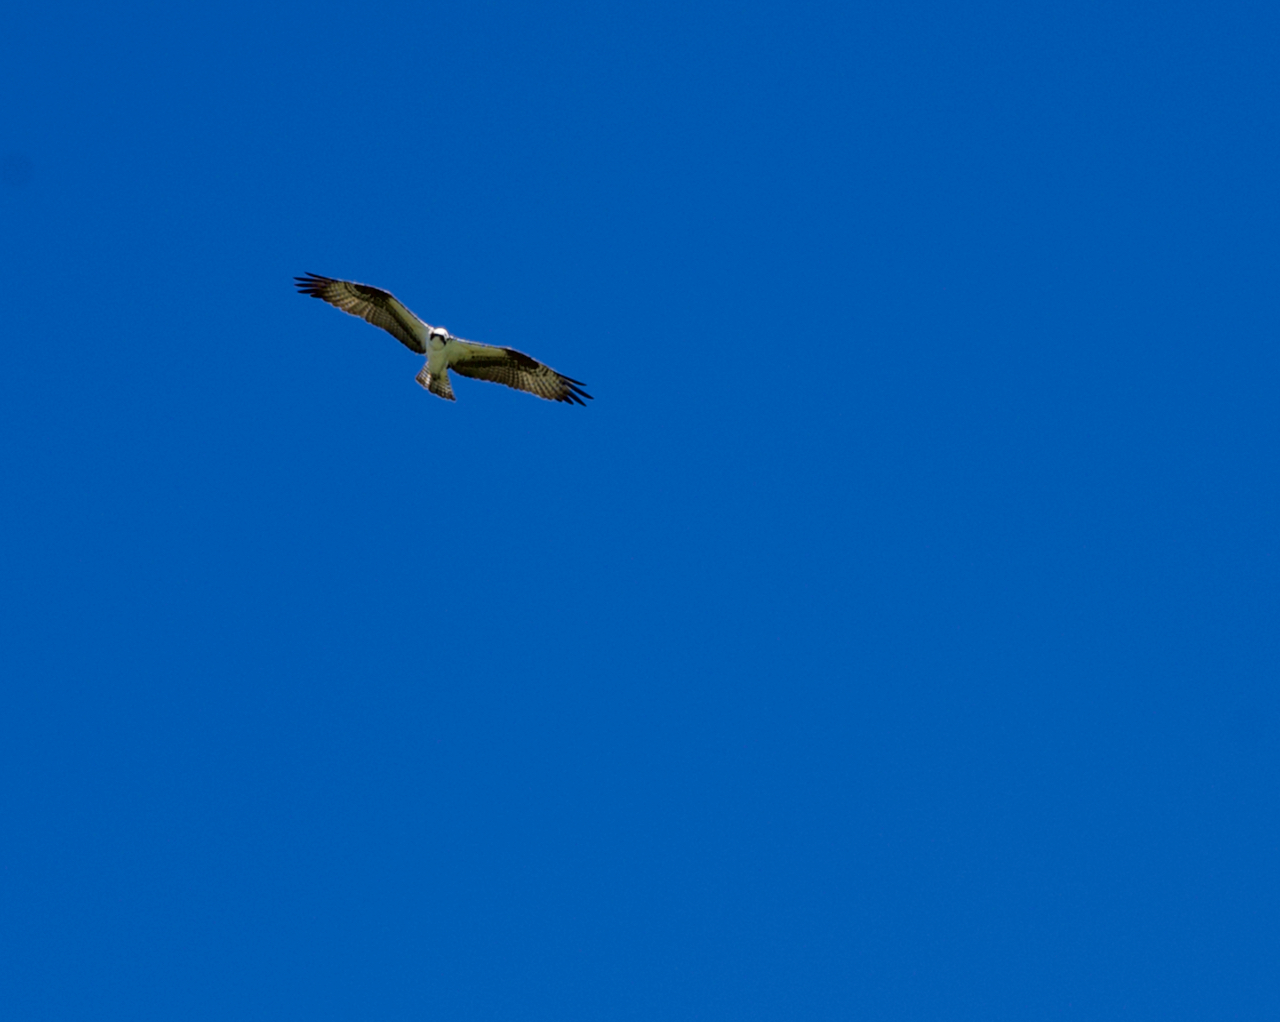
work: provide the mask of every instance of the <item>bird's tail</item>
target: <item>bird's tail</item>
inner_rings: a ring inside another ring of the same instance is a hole
[[[451,386],[447,368],[443,369],[437,374],[431,374],[425,364],[416,377],[416,382],[430,392],[438,396],[451,401],[456,400]]]

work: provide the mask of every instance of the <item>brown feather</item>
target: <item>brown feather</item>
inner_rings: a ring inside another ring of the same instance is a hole
[[[549,400],[585,405],[584,398],[591,399],[591,395],[586,393],[581,382],[562,375],[544,364],[521,352],[509,348],[484,345],[484,350],[452,363],[450,369],[464,376],[499,383]]]
[[[371,286],[308,273],[304,276],[295,278],[297,288],[301,293],[318,298],[387,331],[408,348],[420,354],[426,354],[426,346],[418,335],[425,332],[425,326],[401,303],[388,292]]]

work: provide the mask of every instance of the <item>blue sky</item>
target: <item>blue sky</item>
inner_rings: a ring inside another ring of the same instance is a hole
[[[507,5],[28,5],[9,14],[0,44],[0,264],[6,293],[0,385],[0,820],[0,1001],[10,1019],[1260,1019],[1277,1013],[1277,671],[1278,203],[1276,11],[1266,4]],[[293,291],[304,270],[377,284],[462,337],[524,349],[589,386],[589,407],[567,407],[466,379],[449,405],[413,384],[420,362],[387,335]]]

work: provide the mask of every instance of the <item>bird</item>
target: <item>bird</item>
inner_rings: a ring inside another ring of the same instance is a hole
[[[456,400],[449,377],[450,369],[463,376],[499,383],[549,400],[585,406],[584,398],[590,400],[582,382],[563,375],[528,355],[510,348],[472,342],[454,336],[442,326],[430,326],[414,314],[389,292],[369,285],[309,273],[294,278],[299,293],[320,299],[385,330],[414,352],[428,357],[415,379],[427,391],[449,401]]]

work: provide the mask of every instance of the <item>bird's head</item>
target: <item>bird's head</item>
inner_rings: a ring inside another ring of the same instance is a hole
[[[432,327],[430,331],[428,340],[430,345],[434,350],[444,346],[450,338],[450,334],[445,327]]]

